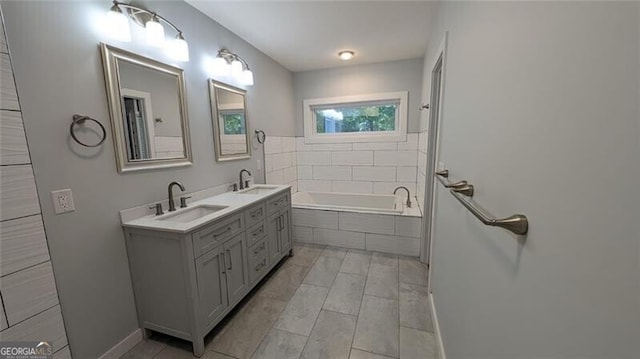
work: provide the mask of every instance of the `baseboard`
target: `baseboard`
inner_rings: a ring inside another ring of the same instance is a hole
[[[143,334],[142,329],[138,328],[102,355],[98,359],[116,359],[121,357],[139,343],[143,340]]]
[[[443,343],[437,315],[435,307],[434,299],[432,293],[429,293],[429,299],[431,315],[434,328],[434,332],[436,344],[439,355],[438,359],[446,359],[446,355],[445,350]]]

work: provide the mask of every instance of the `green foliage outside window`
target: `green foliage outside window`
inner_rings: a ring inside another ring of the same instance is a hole
[[[243,113],[220,113],[223,118],[224,130],[224,134],[227,135],[245,134],[245,121]]]
[[[315,109],[317,128],[317,133],[337,133],[360,132],[383,132],[395,130],[396,114],[397,104],[389,104],[387,105],[377,105],[350,107],[337,107],[330,109]]]

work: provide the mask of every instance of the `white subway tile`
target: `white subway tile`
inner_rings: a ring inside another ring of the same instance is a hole
[[[297,174],[296,167],[289,167],[284,169],[283,170],[283,179],[284,183],[289,183],[293,181],[297,180]]]
[[[396,167],[376,167],[358,166],[354,166],[353,169],[353,181],[371,181],[375,182],[380,181],[395,181],[396,177]]]
[[[282,153],[282,137],[276,136],[269,136],[266,140],[264,144],[264,148],[265,154],[271,154]]]
[[[332,192],[357,193],[373,193],[373,182],[364,182],[342,181],[332,181]]]
[[[361,249],[365,249],[365,234],[363,233],[346,231],[339,230],[323,229],[316,228],[313,232],[314,239],[314,243],[319,244],[330,245],[349,248]]]
[[[291,193],[293,194],[298,192],[298,181],[296,181],[298,180],[294,181],[290,184],[291,186]]]
[[[278,170],[293,166],[292,165],[291,154],[289,153],[281,153],[277,154],[273,154],[273,171]]]
[[[297,152],[297,163],[301,165],[331,165],[332,156],[330,152]]]
[[[305,141],[304,137],[296,137],[296,151],[299,152],[313,151],[313,145],[307,144],[305,144],[304,139]]]
[[[415,182],[417,177],[417,167],[413,166],[409,167],[397,167],[397,174],[396,181],[401,182]]]
[[[375,166],[415,166],[417,162],[417,151],[375,151]]]
[[[313,166],[302,165],[298,165],[300,166],[297,166],[297,175],[298,179],[313,179],[313,172],[312,170]]]
[[[338,212],[311,209],[293,208],[292,213],[292,224],[295,226],[299,226],[330,229],[338,229]]]
[[[365,166],[369,166],[373,165],[373,151],[351,151],[347,152],[343,151],[336,152],[331,152],[331,160],[333,165],[342,165]]]
[[[396,216],[395,219],[395,234],[399,236],[421,238],[422,234],[421,232],[422,226],[422,217]]]
[[[351,167],[347,166],[313,166],[313,179],[320,180],[341,180],[350,181],[352,178],[351,172]]]
[[[269,172],[273,171],[273,155],[271,154],[265,154],[264,165],[265,172]]]
[[[357,151],[360,150],[397,150],[398,146],[396,142],[373,142],[369,143],[353,143],[353,150]]]
[[[420,240],[417,238],[403,237],[399,236],[387,235],[371,234],[367,233],[365,238],[366,246],[366,250],[376,251],[416,257],[419,256],[420,248]]]
[[[339,229],[351,231],[372,233],[387,234],[393,235],[395,232],[395,225],[394,216],[390,215],[367,214],[363,213],[339,212]]]
[[[296,150],[296,138],[294,137],[282,137],[282,152],[295,152]]]
[[[407,140],[404,142],[398,142],[398,150],[417,150],[418,148],[418,139],[419,135],[416,133],[410,133],[408,134],[407,135]]]
[[[293,238],[295,242],[313,243],[313,228],[294,225],[293,228]]]
[[[298,187],[299,191],[308,192],[331,192],[332,188],[332,184],[331,181],[325,180],[298,180]]]
[[[351,151],[352,149],[352,144],[350,143],[338,143],[334,144],[314,144],[313,147],[313,151]]]
[[[291,157],[291,160],[292,166],[297,166],[297,154],[296,152],[293,152],[289,153]]]
[[[408,188],[411,193],[412,198],[415,194],[416,184],[415,182],[410,183],[406,182],[374,182],[374,193],[379,194],[392,194],[395,189],[399,186],[404,186]],[[398,191],[399,195],[406,199],[406,195],[405,191]]]
[[[283,170],[275,170],[277,171],[267,172],[266,175],[266,183],[269,184],[285,184]]]

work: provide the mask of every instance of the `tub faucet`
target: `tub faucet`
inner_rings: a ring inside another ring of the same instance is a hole
[[[243,173],[247,172],[246,173],[250,176],[251,176],[251,174],[248,170],[244,169],[243,168],[240,172],[239,177],[239,186],[240,190],[244,189],[245,187],[248,188],[249,186],[247,180],[246,187],[243,181]]]
[[[168,211],[174,211],[176,210],[175,205],[175,203],[172,190],[174,186],[178,185],[181,191],[185,191],[185,187],[180,183],[176,181],[174,181],[170,183],[168,187],[169,207]]]
[[[410,192],[408,188],[404,186],[400,186],[396,188],[393,193],[395,196],[396,192],[400,189],[402,189],[406,190],[407,194],[407,198],[406,205],[408,208],[411,208],[412,202],[411,204],[410,196]]]

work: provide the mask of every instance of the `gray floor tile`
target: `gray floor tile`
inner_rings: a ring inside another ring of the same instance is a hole
[[[211,351],[207,351],[200,359],[236,359],[236,358],[220,353],[215,352]]]
[[[191,350],[183,347],[166,346],[158,355],[153,358],[156,359],[192,359],[196,358]]]
[[[367,276],[371,259],[371,254],[362,253],[349,251],[346,255],[344,259],[341,267],[340,272],[360,275]]]
[[[398,306],[398,301],[396,300],[365,295],[363,298],[355,334],[353,346],[354,348],[375,353],[394,357],[398,357],[399,352],[398,333],[399,329]]]
[[[373,260],[370,266],[364,293],[369,295],[373,295],[393,299],[398,299],[398,271],[397,260],[394,265],[392,264],[388,265],[386,264],[374,263]]]
[[[302,284],[291,299],[275,323],[274,328],[308,336],[311,331],[329,290],[328,288]]]
[[[431,333],[410,328],[400,327],[400,359],[436,359],[436,349],[434,335]]]
[[[258,348],[252,358],[253,359],[297,359],[302,351],[308,337],[276,329],[271,329]]]
[[[374,263],[386,265],[395,266],[397,267],[398,263],[398,256],[393,254],[384,253],[378,252],[373,252],[372,256],[371,263]]]
[[[385,356],[368,352],[356,349],[352,349],[351,352],[349,359],[389,359],[393,357],[391,357]]]
[[[312,331],[302,354],[301,359],[348,359],[350,352],[354,330],[356,325],[356,316],[347,315],[323,310],[320,314]]]
[[[166,347],[166,343],[165,343],[151,339],[148,339],[143,341],[138,344],[123,356],[122,355],[121,359],[150,359],[155,357],[159,353]]]
[[[286,263],[296,264],[297,265],[311,267],[316,260],[323,252],[324,248],[311,246],[294,246],[294,256],[287,259]]]
[[[323,256],[325,255],[319,257],[303,281],[303,283],[319,286],[330,287],[334,280],[342,263],[342,259],[330,256]]]
[[[266,281],[262,287],[257,291],[258,295],[285,301],[289,301],[304,278],[309,270],[309,267],[300,266],[287,262],[282,265],[279,271]]]
[[[366,280],[366,277],[358,275],[343,273],[338,273],[336,278],[323,305],[323,309],[329,310],[351,315],[358,315]]]
[[[287,304],[286,302],[270,298],[259,296],[254,296],[216,335],[206,348],[239,358],[247,358],[251,356],[259,345],[264,337]]]
[[[424,286],[428,286],[428,269],[426,264],[420,262],[419,260],[403,258],[399,258],[399,262],[400,278],[400,282]]]
[[[428,292],[427,287],[420,286],[404,283],[400,283],[400,297],[399,301],[400,311],[400,325],[416,329],[423,330],[430,332],[434,332],[428,299]]]
[[[348,250],[340,248],[332,247],[328,247],[323,251],[322,255],[325,256],[336,257],[334,258],[344,259],[348,251]]]

